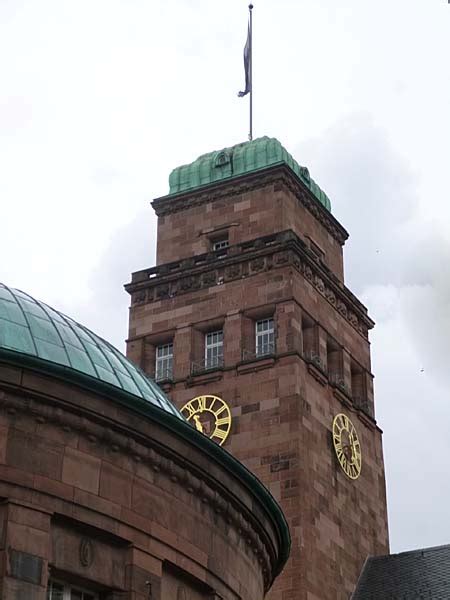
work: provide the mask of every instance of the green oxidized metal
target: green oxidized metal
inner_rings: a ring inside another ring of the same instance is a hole
[[[220,181],[250,173],[273,166],[283,164],[290,168],[293,172],[309,189],[317,199],[327,210],[331,210],[331,204],[329,198],[312,179],[307,168],[300,166],[281,144],[277,139],[265,136],[249,142],[245,142],[231,147],[205,154],[196,159],[193,163],[175,168],[170,175],[169,180],[170,191],[168,195],[174,195],[185,192]]]
[[[21,291],[0,284],[0,357],[6,352],[13,352],[32,357],[41,367],[58,365],[65,368],[66,373],[83,377],[84,381],[88,378],[108,385],[147,401],[164,410],[184,419],[179,412],[153,381],[146,376],[113,346],[77,322]]]

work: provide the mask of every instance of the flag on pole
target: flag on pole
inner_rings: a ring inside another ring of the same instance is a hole
[[[245,80],[245,91],[239,91],[238,94],[239,97],[243,97],[251,92],[251,63],[251,35],[250,22],[248,25],[248,31],[247,40],[244,49],[244,58]]]

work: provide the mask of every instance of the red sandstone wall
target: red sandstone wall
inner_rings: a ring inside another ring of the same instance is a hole
[[[268,487],[283,508],[289,522],[293,543],[290,561],[268,597],[272,600],[348,600],[367,555],[388,552],[388,539],[384,471],[380,430],[374,421],[372,379],[367,330],[371,325],[364,308],[343,286],[342,245],[346,233],[306,197],[292,182],[275,174],[255,184],[250,177],[240,187],[231,182],[225,190],[186,195],[181,210],[167,213],[159,202],[157,265],[208,252],[214,232],[228,230],[230,246],[278,232],[292,230],[308,245],[310,238],[323,252],[322,261],[309,258],[308,251],[281,242],[271,256],[239,246],[236,254],[228,254],[225,268],[214,256],[201,273],[193,264],[181,264],[172,280],[161,272],[148,279],[145,273],[134,279],[127,355],[151,374],[154,369],[154,346],[172,340],[174,344],[174,381],[164,387],[179,406],[198,395],[213,394],[221,397],[232,407],[233,425],[226,448],[246,464]],[[336,461],[330,432],[334,416],[341,411],[348,415],[356,426],[363,452],[362,474],[356,482],[347,478]],[[273,315],[276,329],[276,356],[254,361],[242,361],[242,350],[251,345],[255,319]],[[191,375],[191,363],[201,356],[204,332],[218,328],[224,331],[224,368],[201,375]],[[366,404],[362,410],[359,397],[363,393]],[[313,328],[304,329],[305,316]],[[337,384],[334,377],[336,369],[340,376]]]
[[[310,238],[324,251],[324,261],[340,280],[343,280],[343,266],[342,247],[328,232],[324,226],[281,184],[269,184],[258,189],[227,197],[186,208],[182,211],[172,213],[158,218],[157,249],[157,265],[201,254],[209,251],[211,247],[210,238],[220,231],[228,231],[230,245],[291,228],[299,236],[306,241]]]
[[[175,377],[179,382],[165,389],[180,407],[195,396],[209,393],[223,398],[232,408],[233,422],[231,438],[225,447],[242,461],[264,482],[281,505],[288,519],[293,539],[292,556],[284,573],[270,595],[271,600],[283,600],[288,592],[296,599],[334,600],[349,597],[367,554],[384,553],[388,550],[384,474],[380,432],[372,421],[354,408],[349,398],[330,384],[326,375],[308,364],[297,354],[240,365],[245,329],[246,313],[264,315],[264,307],[276,314],[277,350],[280,354],[299,350],[301,335],[299,324],[302,306],[320,322],[320,332],[328,332],[344,347],[347,358],[351,356],[366,368],[370,368],[369,344],[313,287],[288,266],[249,278],[177,297],[136,307],[131,312],[130,334],[139,336],[147,332],[146,343],[161,339],[161,331],[174,335]],[[332,418],[339,412],[347,413],[355,423],[363,449],[363,473],[356,483],[347,479],[335,459],[331,438]],[[208,319],[216,326],[225,328],[225,370],[189,379],[190,364],[195,354],[195,327],[208,331]],[[129,342],[129,355],[138,361],[142,358],[140,340]],[[154,364],[144,360],[143,367],[151,373]]]
[[[254,553],[260,543],[253,533],[255,524],[248,524],[244,516],[255,502],[232,475],[211,462],[210,458],[152,421],[122,408],[110,400],[29,371],[0,364],[0,496],[0,575],[1,597],[10,600],[45,600],[48,576],[77,583],[103,593],[102,600],[167,600],[182,598],[193,600],[262,600],[264,555]],[[273,542],[276,535],[268,521],[264,524],[258,511],[259,523]],[[18,573],[14,571],[14,556],[23,560]],[[24,563],[39,567],[30,581],[30,569]],[[243,512],[232,513],[237,500]]]

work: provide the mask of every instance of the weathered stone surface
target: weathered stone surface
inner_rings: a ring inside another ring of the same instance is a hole
[[[10,378],[3,383],[0,370],[0,423],[0,485],[0,582],[2,598],[44,600],[48,578],[63,580],[104,592],[103,597],[116,600],[172,600],[173,586],[188,598],[209,598],[261,600],[273,577],[279,545],[276,528],[256,499],[233,472],[213,461],[211,457],[167,428],[112,402],[107,396],[84,393],[60,380],[48,397],[46,384],[38,389],[32,372],[26,377]],[[31,390],[16,382],[34,381]]]
[[[268,175],[214,188],[209,198],[207,192],[187,194],[172,208],[165,200],[155,202],[158,214],[157,268],[135,273],[127,289],[132,293],[128,356],[154,375],[155,346],[172,341],[174,345],[173,381],[164,387],[179,407],[197,395],[214,394],[224,399],[231,407],[233,419],[231,436],[224,445],[263,481],[282,506],[289,523],[292,537],[291,559],[269,595],[270,600],[345,600],[352,593],[366,556],[389,551],[381,432],[374,418],[370,349],[367,333],[372,324],[363,305],[343,286],[342,231],[303,202],[299,189],[293,189],[285,178],[273,174],[272,181]],[[340,468],[334,454],[331,433],[333,417],[342,411],[352,419],[361,441],[363,460],[362,475],[355,481],[349,480]],[[204,333],[218,328],[224,331],[224,367],[202,377],[192,376],[191,366],[204,352]],[[275,319],[276,351],[273,356],[259,360],[250,360],[255,343],[254,321],[271,316]],[[226,256],[211,256],[211,241],[218,232],[228,232],[230,247]],[[159,285],[168,286],[168,297],[155,294]]]

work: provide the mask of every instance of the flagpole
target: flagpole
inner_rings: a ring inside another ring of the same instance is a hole
[[[252,52],[253,48],[252,47],[253,43],[252,38],[252,14],[253,4],[249,4],[249,12],[250,34],[250,79],[250,83],[249,106],[249,141],[252,141],[253,137],[253,89],[252,66]]]

